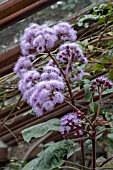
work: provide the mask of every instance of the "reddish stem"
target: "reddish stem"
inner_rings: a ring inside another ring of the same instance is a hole
[[[101,108],[102,100],[102,92],[99,92],[99,101],[98,108],[97,112],[96,117],[100,117],[99,116]]]
[[[63,76],[68,88],[71,100],[71,101],[74,106],[74,102],[71,89],[69,82],[64,73],[62,69],[54,58],[51,54],[50,51],[48,51],[47,47],[46,50],[51,58],[57,66],[59,69],[62,75]]]
[[[65,100],[65,102],[71,106],[75,111],[80,111],[82,115],[91,126],[92,127],[93,126],[90,120],[85,116],[83,112],[82,112],[72,104],[69,102]]]

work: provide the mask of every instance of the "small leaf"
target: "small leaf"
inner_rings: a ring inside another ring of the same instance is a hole
[[[113,69],[111,69],[108,74],[109,78],[112,79],[113,79]]]
[[[85,96],[84,96],[87,101],[91,101],[90,100],[92,96],[90,90],[89,91],[90,84],[84,84],[85,94]]]
[[[88,45],[88,48],[91,53],[93,50],[93,45]]]
[[[35,125],[26,129],[25,129],[21,132],[25,141],[27,142],[31,141],[29,140],[34,137],[37,138],[41,137],[45,135],[50,131],[52,130],[59,131],[60,131],[60,120],[56,118],[52,119],[49,120],[49,121],[41,123],[37,125]]]
[[[101,163],[105,161],[106,159],[105,158],[101,156],[102,157],[97,158],[96,161],[97,163]]]
[[[111,49],[113,46],[113,41],[110,41],[108,44],[108,45]]]
[[[88,39],[84,39],[86,40],[82,41],[82,44],[85,48],[88,44]]]
[[[93,67],[93,71],[100,71],[105,70],[105,67],[101,64],[97,64]]]
[[[109,138],[113,140],[113,134],[109,134],[107,135],[108,137]]]

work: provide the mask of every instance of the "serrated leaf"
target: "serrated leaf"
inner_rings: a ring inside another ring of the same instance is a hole
[[[50,146],[45,148],[47,149],[45,149],[40,153],[36,159],[34,159],[27,164],[22,170],[52,170],[56,168],[61,166],[64,163],[63,158],[64,160],[64,156],[66,156],[68,152],[72,147],[74,143],[72,140],[64,140],[50,145],[48,145]]]
[[[56,131],[60,131],[60,120],[56,118],[52,119],[49,120],[49,121],[41,123],[37,125],[35,125],[26,129],[25,129],[21,132],[25,141],[28,142],[34,137],[37,138],[41,137],[45,135],[50,131],[52,130]]]

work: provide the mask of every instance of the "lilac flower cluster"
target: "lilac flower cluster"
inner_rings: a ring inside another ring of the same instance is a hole
[[[43,72],[41,75],[37,70],[32,67],[32,64],[30,60],[26,57],[20,57],[17,62],[14,69],[15,73],[19,76],[20,80],[18,84],[18,87],[22,94],[24,99],[28,100],[27,101],[33,109],[38,116],[42,116],[44,111],[48,111],[52,110],[54,106],[58,103],[62,103],[64,100],[64,96],[62,93],[62,92],[64,89],[64,83],[62,77],[61,77],[59,69],[55,67],[49,66],[44,67]]]
[[[107,89],[111,89],[113,86],[113,84],[109,79],[102,76],[100,77],[99,77],[92,81],[90,87],[90,91],[95,91],[99,92],[99,90],[103,91]]]
[[[29,27],[25,29],[24,34],[21,39],[21,44],[20,42],[21,50],[22,54],[26,56],[27,55],[31,52],[29,51],[34,49],[39,53],[45,52],[46,48],[50,49],[54,47],[55,43],[60,39],[64,41],[66,40],[75,41],[77,37],[76,33],[69,23],[65,22],[63,23],[61,23],[51,28],[46,26],[47,25],[39,25],[35,23],[30,24],[30,26]]]
[[[77,32],[73,29],[69,23],[65,22],[61,23],[60,23],[54,26],[53,29],[55,30],[56,34],[58,37],[60,39],[64,41],[69,41],[73,42],[76,41],[77,37]]]
[[[57,54],[57,57],[56,58],[59,62],[64,63],[65,63],[65,74],[66,72],[66,64],[69,68],[68,69],[68,74],[70,77],[70,79],[72,82],[76,80],[81,80],[84,74],[84,71],[80,69],[77,68],[76,63],[83,64],[87,64],[87,62],[88,62],[86,57],[84,55],[82,51],[79,46],[80,45],[78,45],[75,43],[67,43],[65,44],[64,44],[60,46],[60,50]]]
[[[81,114],[77,112],[73,113],[69,113],[61,118],[60,124],[61,126],[61,134],[64,135],[64,138],[66,133],[66,135],[72,132],[72,134],[73,132],[75,136],[80,135],[84,134],[83,133],[81,129],[81,125],[79,117],[80,119],[81,115]]]
[[[48,111],[52,110],[55,105],[64,101],[64,96],[62,92],[65,88],[64,81],[57,66],[56,67],[53,63],[51,66],[50,62],[43,68],[43,72],[37,72],[37,70],[33,67],[32,62],[32,61],[36,59],[36,55],[32,54],[31,53],[35,50],[39,53],[41,53],[54,47],[55,44],[58,40],[67,41],[65,40],[74,41],[77,39],[76,33],[69,23],[63,22],[51,28],[44,25],[39,25],[35,23],[30,24],[28,28],[25,29],[24,34],[21,39],[21,43],[20,44],[22,55],[23,57],[19,58],[14,68],[14,71],[20,79],[18,83],[18,87],[22,94],[24,99],[26,99],[30,106],[31,106],[38,116],[42,116],[44,111]]]

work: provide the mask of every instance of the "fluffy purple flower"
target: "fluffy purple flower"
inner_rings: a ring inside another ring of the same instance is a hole
[[[81,134],[78,132],[81,132],[81,128],[80,119],[78,117],[78,113],[68,113],[68,114],[62,117],[60,121],[61,129],[61,134],[63,135],[71,133],[70,132],[74,133],[74,136],[76,134],[77,135]]]
[[[35,106],[34,108],[33,106],[34,113],[35,111],[36,116],[41,117],[39,116],[43,116],[43,112],[42,108],[38,107],[40,106]]]
[[[51,66],[45,66],[44,68],[44,72],[48,73],[55,72],[58,74],[60,74],[60,70],[58,68]]]
[[[30,55],[26,56],[26,58],[32,61],[36,59],[36,55],[32,54],[28,54]]]
[[[26,71],[32,68],[32,64],[30,60],[25,57],[21,57],[21,59],[20,57],[15,65],[14,70],[14,71],[18,76],[18,77],[22,78],[24,74],[25,72],[26,74]]]
[[[51,100],[49,100],[47,101],[42,104],[42,108],[46,110],[47,111],[49,111],[53,109],[55,105],[53,101]]]
[[[60,46],[60,50],[57,54],[56,59],[57,60],[62,63],[65,63],[65,65],[63,65],[63,70],[65,74],[67,74],[72,82],[77,80],[81,80],[84,74],[84,71],[82,70],[78,70],[77,66],[79,62],[80,66],[82,64],[87,64],[87,62],[88,62],[86,57],[84,55],[78,44],[74,43],[67,43],[65,44],[64,44]],[[66,70],[67,68],[67,66],[70,62],[69,68],[68,66],[68,70]]]
[[[64,101],[64,96],[61,92],[57,91],[52,94],[54,94],[53,101],[55,104],[59,103],[63,103]]]
[[[41,80],[44,81],[49,79],[49,74],[45,72],[41,74]]]
[[[38,73],[35,69],[33,70],[26,71],[28,72],[24,74],[24,78],[25,82],[33,82],[40,79],[40,76],[39,71]]]
[[[56,89],[60,90],[64,90],[65,84],[64,86],[64,82],[60,82],[56,80],[50,80],[49,83],[49,87],[50,85],[51,89],[57,88]]]
[[[66,40],[71,41],[73,42],[76,41],[77,37],[77,32],[72,28],[70,24],[66,22],[61,22],[63,23],[60,23],[53,27],[54,31],[55,29],[56,34],[59,38],[60,39],[64,41],[68,41]]]

